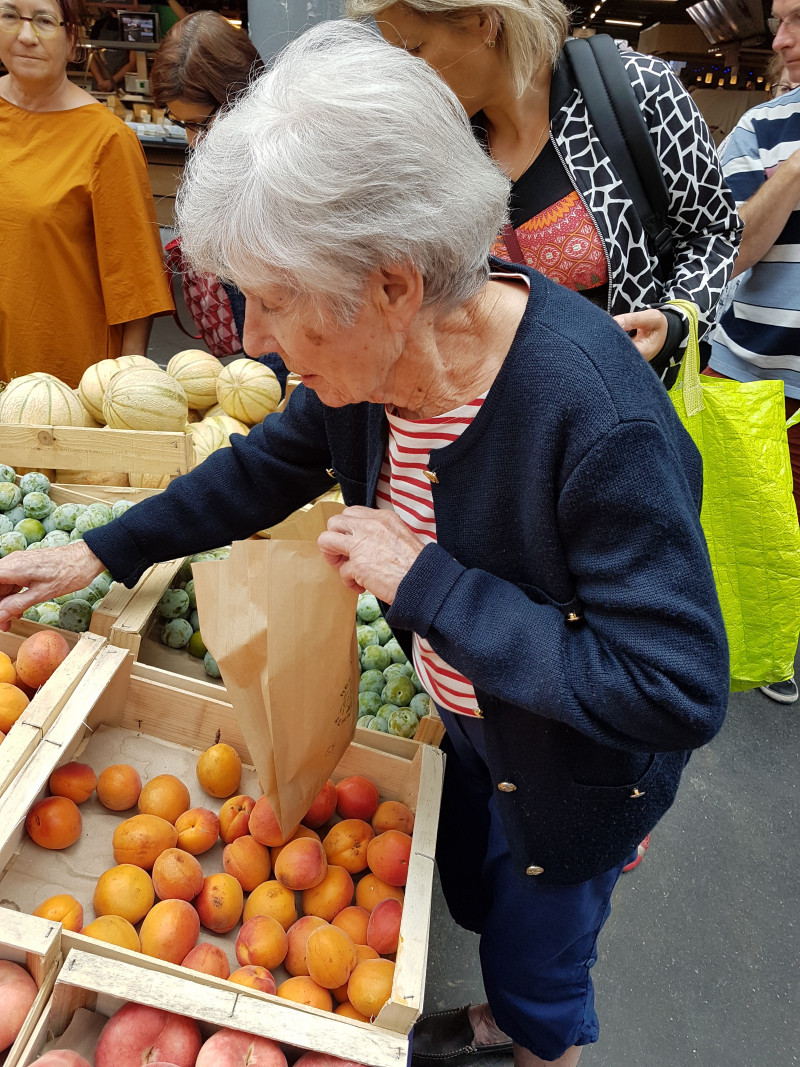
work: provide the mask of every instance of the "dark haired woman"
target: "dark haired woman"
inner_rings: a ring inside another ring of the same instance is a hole
[[[87,366],[102,359],[146,351],[152,316],[172,310],[145,159],[135,134],[104,106],[67,78],[67,64],[74,51],[82,21],[79,0],[0,0],[0,58],[9,73],[0,78],[0,230],[5,270],[0,270],[0,379],[45,370],[75,387]]]

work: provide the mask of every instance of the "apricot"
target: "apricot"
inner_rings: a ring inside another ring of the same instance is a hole
[[[83,925],[83,908],[76,898],[69,894],[60,894],[51,897],[46,900],[35,909],[32,914],[52,921],[60,922],[65,929],[75,932],[79,932]]]
[[[367,935],[367,944],[381,955],[390,955],[397,951],[400,933],[403,905],[391,897],[378,902],[370,914]]]
[[[20,964],[7,960],[0,960],[0,996],[4,1008],[0,1016],[0,1053],[13,1044],[21,1030],[38,993],[36,983],[28,972]]]
[[[245,986],[270,994],[276,994],[276,983],[274,977],[267,968],[256,965],[245,965],[232,972],[230,976],[230,981]]]
[[[251,836],[245,834],[226,845],[223,851],[223,865],[226,872],[237,879],[245,891],[250,892],[269,878],[271,870],[270,851]]]
[[[54,630],[38,632],[25,639],[19,647],[15,664],[17,678],[27,685],[35,689],[43,685],[70,653],[70,646],[62,635]]]
[[[190,809],[179,816],[174,825],[178,834],[177,846],[195,856],[203,853],[213,847],[220,835],[220,825],[218,817],[214,812],[206,808],[198,807]]]
[[[288,951],[288,936],[282,925],[276,919],[266,915],[258,915],[252,917],[242,925],[235,942],[235,956],[242,967],[249,964],[273,969],[283,963]]]
[[[329,778],[315,799],[302,821],[308,827],[314,829],[323,825],[331,819],[336,809],[337,794],[335,785]]]
[[[388,830],[374,838],[368,844],[367,855],[368,865],[371,871],[385,882],[395,886],[405,886],[407,879],[412,843],[412,839],[409,835],[397,830]]]
[[[306,959],[309,975],[317,984],[329,989],[333,989],[342,985],[347,981],[357,962],[356,948],[350,937],[341,929],[328,924],[312,931],[308,938],[306,952]]]
[[[197,1022],[189,1017],[133,1002],[129,1002],[121,1007],[104,1026],[95,1048],[94,1057],[95,1067],[138,1067],[143,1064],[167,1063],[179,1067],[194,1067],[203,1040]]]
[[[193,900],[201,890],[204,878],[202,867],[194,856],[178,848],[169,848],[160,854],[153,865],[152,876],[153,886],[157,895],[161,900],[170,899]]]
[[[287,951],[284,961],[285,969],[293,976],[308,976],[308,971],[306,957],[307,941],[312,931],[318,927],[325,924],[325,920],[313,915],[305,915],[292,924],[287,933]]]
[[[303,1054],[299,1059],[295,1061],[295,1067],[300,1064],[300,1067],[361,1067],[356,1062],[340,1058],[328,1053],[314,1052],[310,1051]]]
[[[196,772],[199,783],[206,793],[216,798],[226,798],[236,793],[240,785],[242,770],[242,761],[237,751],[229,745],[218,742],[201,754],[197,761]]]
[[[378,807],[371,821],[375,833],[380,834],[389,830],[398,830],[407,834],[412,834],[415,820],[414,814],[408,806],[398,801],[384,801]]]
[[[114,858],[118,864],[130,863],[149,871],[152,867],[159,855],[168,848],[174,848],[177,841],[177,832],[172,824],[158,816],[147,814],[140,814],[124,821],[115,828],[112,839]]]
[[[121,864],[104,872],[98,879],[93,896],[93,907],[96,915],[119,915],[134,924],[142,920],[152,907],[155,898],[153,885],[149,874],[139,866],[132,864]]]
[[[244,922],[256,915],[263,914],[272,916],[287,930],[298,919],[294,893],[275,880],[271,880],[263,883],[251,892],[244,906],[243,915]]]
[[[146,955],[178,964],[182,962],[197,943],[200,930],[200,920],[193,906],[187,901],[176,899],[170,899],[157,902],[143,920],[140,930],[142,952]]]
[[[133,925],[126,919],[117,915],[111,914],[100,916],[81,930],[82,934],[113,945],[133,951],[141,951],[140,938]]]
[[[271,1039],[231,1029],[220,1029],[205,1042],[194,1067],[262,1067],[286,1067],[286,1057],[277,1043]]]
[[[353,898],[353,881],[348,871],[338,865],[329,865],[324,878],[319,884],[304,891],[302,898],[302,906],[304,913],[316,915],[331,923],[336,915],[349,906]]]
[[[371,820],[376,811],[379,803],[379,795],[377,787],[370,781],[362,776],[356,775],[341,780],[336,787],[337,797],[336,808],[342,819],[356,819]]]
[[[0,652],[0,682],[14,684],[16,681],[16,670],[10,656],[3,652]]]
[[[334,1013],[349,1019],[368,1023],[370,1020],[357,1011],[349,1001],[344,1001],[334,1009]]]
[[[82,817],[77,805],[71,800],[65,797],[56,796],[44,798],[33,805],[26,818],[26,830],[34,842],[42,847],[53,850],[66,848],[73,844],[80,838],[82,830]]]
[[[29,705],[29,700],[25,693],[15,685],[6,682],[0,684],[0,731],[7,734]]]
[[[181,965],[190,969],[215,976],[226,980],[230,975],[230,967],[227,957],[220,947],[205,942],[199,942],[182,961]]]
[[[404,900],[404,892],[402,888],[390,885],[369,871],[359,881],[356,886],[356,904],[369,912],[383,899],[394,898],[402,904]]]
[[[162,774],[145,783],[139,795],[138,806],[140,814],[157,816],[174,825],[178,818],[191,807],[190,797],[187,786],[172,774]]]
[[[367,932],[370,914],[364,908],[357,906],[348,906],[341,911],[330,921],[333,925],[345,930],[357,946],[367,944]]]
[[[237,838],[249,834],[248,826],[250,815],[254,808],[256,802],[253,798],[246,795],[239,795],[228,800],[223,804],[219,813],[220,837],[227,845]]]
[[[332,1011],[333,1003],[330,992],[313,981],[309,976],[296,976],[288,979],[278,986],[276,992],[277,996],[301,1004],[310,1006],[327,1011]]]
[[[328,863],[342,867],[352,874],[358,873],[367,868],[367,846],[374,836],[374,832],[368,823],[360,819],[346,819],[335,824],[323,840],[323,847],[327,857]]]
[[[286,845],[300,838],[313,839],[317,841],[321,841],[320,836],[313,830],[301,824],[290,838],[284,843],[280,845],[274,846],[269,849],[273,868],[281,852]]]
[[[269,847],[285,844],[295,833],[298,827],[294,827],[290,833],[283,834],[269,801],[265,796],[261,796],[255,803],[249,818],[249,833],[261,843]]]
[[[136,806],[142,787],[141,779],[134,767],[124,764],[110,766],[104,769],[98,777],[96,786],[98,799],[107,809],[114,811],[124,811]]]
[[[91,795],[97,784],[97,777],[92,769],[88,764],[76,762],[69,762],[56,769],[49,778],[49,789],[51,794],[67,797],[77,804],[85,802]]]
[[[391,996],[395,965],[392,961],[384,959],[366,959],[355,966],[348,983],[348,998],[355,1009],[370,1020],[374,1019],[381,1009]]]
[[[225,933],[233,929],[241,917],[244,903],[242,887],[233,876],[223,873],[216,873],[205,878],[194,903],[203,926],[216,933]]]
[[[31,1067],[91,1067],[91,1064],[84,1057],[73,1051],[64,1049],[58,1050],[54,1049],[46,1053],[32,1062]]]
[[[356,945],[356,965],[366,959],[376,959],[380,958],[378,952],[367,945]],[[332,991],[334,999],[341,1003],[348,1001],[347,981],[342,986],[338,987]]]
[[[297,891],[306,890],[318,885],[324,880],[327,869],[327,858],[321,843],[312,839],[304,838],[295,838],[284,846],[276,862],[274,873],[276,879],[288,888]]]

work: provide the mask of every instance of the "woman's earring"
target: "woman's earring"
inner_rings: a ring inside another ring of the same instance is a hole
[[[494,48],[497,42],[493,39],[491,39],[487,41],[487,46],[490,48]]]

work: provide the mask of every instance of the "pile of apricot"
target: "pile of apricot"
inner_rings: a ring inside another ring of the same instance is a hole
[[[22,715],[38,688],[46,682],[69,653],[70,648],[63,636],[54,631],[40,631],[24,640],[17,651],[17,657],[14,662],[5,652],[0,652],[0,743]]]

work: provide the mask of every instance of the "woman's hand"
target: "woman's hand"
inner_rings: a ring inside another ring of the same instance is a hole
[[[424,547],[423,541],[409,530],[403,521],[391,510],[354,506],[329,519],[326,532],[320,535],[318,543],[325,559],[338,570],[345,585],[359,592],[367,589],[380,599],[389,604],[393,602],[399,585]]]
[[[646,361],[650,362],[661,350],[667,337],[668,329],[668,322],[666,317],[659,309],[648,309],[643,311],[614,316],[615,321],[625,331],[631,335],[631,339]]]
[[[105,566],[94,554],[85,542],[79,541],[67,546],[38,550],[31,552],[19,551],[11,553],[0,561],[0,630],[7,631],[12,618],[20,616],[27,608],[60,595],[83,588],[105,570]]]

